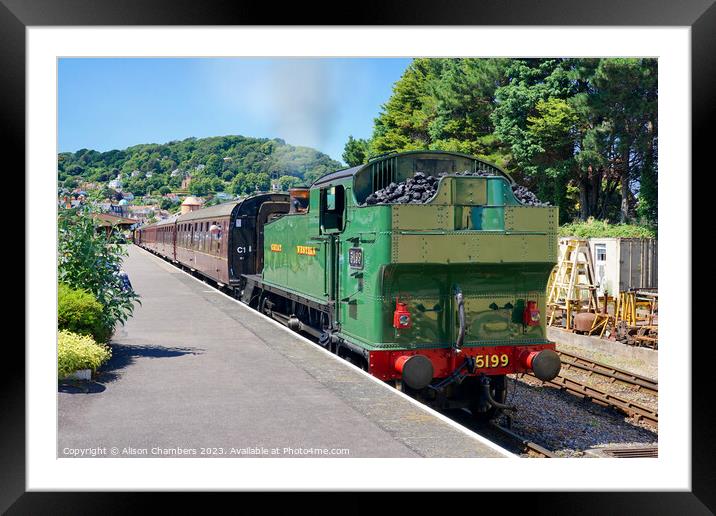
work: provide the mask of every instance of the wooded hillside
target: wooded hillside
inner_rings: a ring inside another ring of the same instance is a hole
[[[321,175],[341,168],[341,164],[315,149],[290,145],[279,139],[264,139],[239,136],[222,136],[198,139],[193,138],[161,144],[145,144],[133,146],[126,149],[105,152],[83,149],[73,153],[61,153],[58,157],[59,181],[61,186],[72,188],[83,182],[106,183],[121,174],[123,191],[140,195],[179,188],[185,175],[191,174],[190,193],[197,195],[205,195],[210,192],[223,191],[233,194],[240,194],[256,190],[269,190],[271,176],[279,177],[283,187],[298,183],[310,183]]]

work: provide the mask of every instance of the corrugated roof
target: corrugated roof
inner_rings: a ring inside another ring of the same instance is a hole
[[[92,216],[95,220],[100,226],[128,225],[135,224],[137,220],[123,217],[107,213],[93,213]]]
[[[159,220],[156,224],[157,226],[161,226],[165,225],[172,224],[179,218],[178,214],[172,216],[165,219]]]
[[[241,201],[236,201],[236,200],[192,211],[178,217],[177,220],[180,223],[192,220],[219,217],[229,215],[232,211]]]

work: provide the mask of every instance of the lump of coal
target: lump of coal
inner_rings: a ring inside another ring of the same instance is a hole
[[[392,183],[368,196],[366,200],[366,204],[418,203],[424,203],[436,194],[438,182],[438,177],[430,176],[423,172],[416,172],[414,176],[398,183]]]
[[[525,205],[534,206],[549,206],[549,203],[543,203],[538,199],[536,195],[525,187],[517,185],[512,186],[513,193],[518,201]]]
[[[418,204],[425,203],[436,195],[439,179],[448,174],[444,172],[439,173],[437,177],[421,172],[416,172],[414,176],[398,183],[391,182],[388,186],[369,195],[365,200],[366,205],[403,203]],[[531,206],[549,206],[549,203],[542,203],[536,195],[523,186],[513,185],[512,189],[517,200],[523,204]],[[460,176],[487,177],[495,174],[484,171],[462,171],[454,174]]]

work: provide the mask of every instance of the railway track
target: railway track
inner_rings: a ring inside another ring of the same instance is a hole
[[[482,422],[475,421],[468,409],[455,409],[453,410],[443,411],[444,414],[463,426],[475,432],[505,448],[537,458],[555,458],[557,457],[553,452],[533,441],[514,432],[510,429],[498,424],[496,421]]]
[[[658,395],[658,382],[650,378],[617,368],[574,354],[559,350],[556,351],[560,356],[563,368],[584,371],[589,375],[599,376],[607,379],[611,382],[618,382],[633,387],[636,391],[646,392],[651,394]]]
[[[594,403],[607,407],[613,408],[638,421],[641,421],[654,428],[658,428],[658,413],[654,410],[619,396],[614,395],[597,388],[583,384],[575,380],[559,375],[554,379],[543,383],[559,389],[568,392],[581,398],[588,399]],[[524,373],[539,382],[542,381],[528,373]]]
[[[554,458],[558,457],[554,453],[540,445],[526,438],[515,433],[511,430],[502,426],[491,420],[490,425],[494,431],[500,434],[506,439],[512,441],[524,453],[541,458]]]

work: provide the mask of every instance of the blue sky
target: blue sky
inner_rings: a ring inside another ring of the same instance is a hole
[[[280,137],[290,144],[312,146],[340,161],[344,144],[350,134],[358,138],[370,137],[374,119],[391,94],[393,84],[402,74],[411,59],[383,58],[300,59],[208,58],[197,59],[171,58],[62,58],[58,66],[58,103],[59,151],[72,152],[84,148],[106,151],[143,143],[160,143],[187,138],[237,134],[256,137]]]

